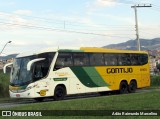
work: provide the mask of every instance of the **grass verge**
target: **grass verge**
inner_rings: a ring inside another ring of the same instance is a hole
[[[128,110],[132,109],[137,110],[159,110],[160,105],[159,101],[160,97],[160,92],[155,90],[156,91],[148,92],[138,93],[122,95],[104,96],[88,98],[76,99],[69,100],[55,101],[40,103],[31,104],[19,107],[10,108],[10,109],[19,110],[59,110],[108,110],[106,109],[113,110]]]
[[[151,92],[136,93],[132,94],[121,95],[105,96],[104,96],[88,98],[76,99],[69,100],[55,101],[39,103],[29,104],[23,106],[8,108],[6,109],[8,110],[50,110],[54,111],[59,110],[65,111],[64,110],[107,110],[151,110],[159,110],[160,105],[159,101],[160,97],[160,92],[155,90]],[[152,117],[152,119],[158,119],[158,117],[151,116],[139,116],[141,117],[135,116],[107,116],[107,118],[112,119],[114,118],[119,119],[149,119]],[[105,116],[86,116],[88,117],[80,116],[61,116],[55,117],[57,116],[51,117],[53,116],[47,116],[49,117],[44,117],[48,119],[51,118],[87,118],[92,119],[102,118],[106,118]],[[6,110],[5,108],[1,108],[0,110]],[[30,117],[22,117],[27,119]]]

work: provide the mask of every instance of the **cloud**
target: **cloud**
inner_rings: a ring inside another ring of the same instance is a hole
[[[32,11],[30,10],[17,10],[13,12],[14,14],[23,15],[31,15],[32,13]]]
[[[115,6],[116,4],[116,0],[96,0],[94,4],[95,4],[95,6],[105,7],[110,6]]]
[[[115,0],[94,0],[96,1],[92,2],[92,5],[95,7],[108,7],[115,6],[117,1]]]
[[[99,9],[104,8],[113,7],[117,5],[117,4],[116,0],[93,0],[95,1],[87,2],[86,1],[86,6],[87,12],[94,12]]]
[[[18,10],[16,11],[15,11],[11,13],[4,12],[0,12],[0,18],[1,16],[0,25],[0,29],[5,31],[6,30],[15,30],[23,27],[20,25],[26,25],[33,24],[34,20],[32,19],[33,20],[28,19],[25,15],[29,15],[32,14],[32,11],[28,10]]]
[[[100,17],[98,18],[102,17],[104,19],[108,19],[114,21],[118,21],[122,23],[123,24],[124,23],[125,24],[134,25],[135,23],[134,19],[131,19],[135,17],[128,16],[116,15],[110,14],[100,13],[92,12],[88,12],[88,14],[95,17]]]
[[[138,2],[137,1],[129,0],[94,0],[94,3],[93,1],[91,2],[86,2],[86,6],[89,12],[90,11],[95,11],[102,8],[114,7],[121,4],[127,4],[131,5],[140,3],[144,2],[143,3],[149,0],[142,0]]]

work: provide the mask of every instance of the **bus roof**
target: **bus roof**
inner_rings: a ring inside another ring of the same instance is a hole
[[[142,51],[132,50],[124,50],[112,49],[104,48],[90,47],[81,47],[82,48],[79,48],[85,52],[103,52],[116,53],[148,53],[146,51]]]
[[[148,52],[144,51],[138,51],[134,50],[136,51],[130,50],[126,50],[110,49],[106,48],[90,47],[82,47],[80,48],[61,48],[63,49],[55,48],[57,49],[53,48],[49,48],[37,51],[32,51],[24,53],[22,53],[18,55],[17,56],[16,58],[29,56],[34,55],[35,55],[47,52],[101,52],[106,53],[104,52],[108,53],[106,52],[111,53],[138,53],[136,54],[141,53],[145,53],[145,54]]]

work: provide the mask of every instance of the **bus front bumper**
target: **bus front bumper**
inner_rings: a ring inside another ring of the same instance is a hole
[[[43,97],[41,96],[37,93],[35,93],[35,91],[31,89],[31,90],[21,92],[19,91],[15,92],[14,90],[14,92],[9,90],[10,97],[13,98],[30,98]]]

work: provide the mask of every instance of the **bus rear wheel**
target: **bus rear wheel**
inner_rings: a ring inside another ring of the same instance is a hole
[[[131,81],[129,85],[129,92],[131,93],[135,93],[136,89],[137,89],[137,85],[136,81]]]
[[[54,100],[60,100],[64,99],[65,95],[66,95],[66,91],[65,87],[61,86],[57,86],[55,89],[54,94]]]
[[[123,81],[120,83],[120,89],[119,90],[120,94],[127,94],[128,92],[128,86],[127,82]]]

